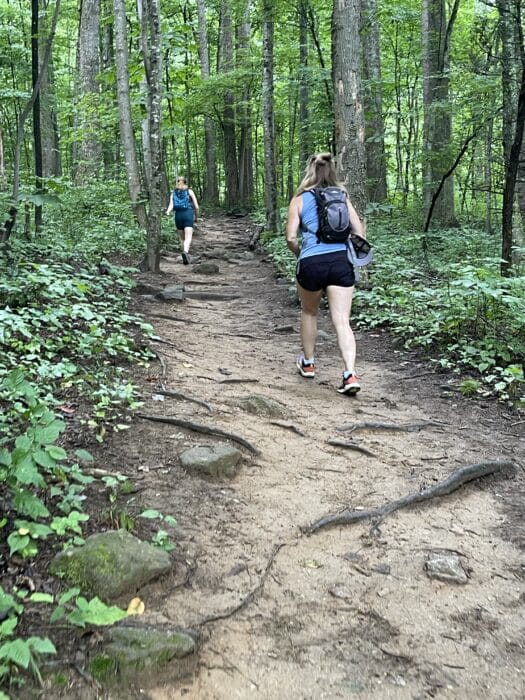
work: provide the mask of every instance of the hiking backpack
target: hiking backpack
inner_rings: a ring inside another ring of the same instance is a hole
[[[333,243],[345,243],[347,240],[352,230],[347,203],[347,195],[345,191],[337,187],[332,187],[312,189],[311,192],[315,198],[317,207],[319,225],[317,233],[318,242]]]
[[[188,189],[175,189],[172,194],[173,206],[174,211],[182,211],[187,210],[190,206],[190,200],[189,193]]]

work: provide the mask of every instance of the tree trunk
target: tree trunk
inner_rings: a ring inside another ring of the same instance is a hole
[[[130,195],[132,211],[140,228],[147,230],[148,223],[136,151],[136,143],[133,128],[129,82],[129,63],[127,29],[125,9],[125,0],[113,0],[114,10],[114,29],[117,94],[120,134],[126,168],[129,195]]]
[[[273,105],[274,101],[273,90],[273,56],[274,28],[273,5],[272,0],[263,0],[262,10],[263,34],[263,67],[262,90],[263,128],[264,152],[265,161],[264,166],[266,223],[268,232],[280,233],[280,222],[278,214],[275,145],[275,133]]]
[[[224,156],[225,182],[226,191],[225,202],[227,208],[233,208],[238,205],[239,197],[239,179],[236,146],[235,121],[235,98],[233,92],[227,88],[224,95],[223,118],[223,134]],[[221,4],[221,35],[220,40],[221,72],[226,74],[234,70],[232,12],[231,0],[227,0]]]
[[[518,226],[514,226],[514,206],[516,193],[520,194],[519,173],[523,171],[524,166],[521,162],[525,113],[525,48],[521,26],[521,2],[514,3],[509,0],[498,0],[499,28],[502,49],[501,54],[502,72],[503,122],[503,152],[505,168],[505,178],[502,211],[502,254],[501,273],[506,276],[510,276],[514,261],[513,246],[519,244],[517,233]],[[522,218],[525,209],[522,209]]]
[[[61,161],[59,132],[58,128],[57,109],[53,55],[49,59],[48,68],[43,74],[40,95],[40,116],[42,143],[43,171],[43,177],[58,177],[62,174]],[[48,34],[47,19],[40,17],[40,37]],[[42,42],[39,40],[40,50],[40,65],[43,59]],[[49,1],[44,3],[46,12],[49,6]]]
[[[216,152],[217,148],[216,143],[216,133],[215,124],[209,114],[205,114],[204,119],[204,141],[206,165],[206,170],[204,182],[203,200],[213,205],[218,205],[219,201],[219,195],[217,177]],[[210,69],[209,48],[206,13],[206,7],[205,0],[197,0],[198,20],[199,50],[199,55],[201,67],[201,74],[203,81],[207,81],[210,76]]]
[[[365,128],[366,150],[367,184],[368,199],[373,202],[384,202],[387,197],[386,161],[384,137],[385,129],[382,110],[382,86],[378,10],[376,0],[363,0],[362,19],[363,28],[360,34],[361,39],[363,75],[366,86],[363,93],[365,108]]]
[[[157,274],[160,270],[160,253],[161,237],[160,214],[162,205],[161,197],[163,178],[161,130],[161,38],[160,15],[160,0],[139,0],[142,5],[144,47],[144,62],[147,82],[148,112],[148,125],[150,160],[150,179],[148,185],[149,200],[146,265],[148,270]]]
[[[32,110],[33,114],[33,132],[34,154],[35,176],[35,187],[37,195],[42,193],[42,177],[43,173],[42,166],[42,148],[40,114],[40,90],[35,90],[39,77],[39,0],[32,0],[31,6],[32,10],[31,33],[31,53],[32,75],[32,88],[35,93],[35,97]],[[42,204],[35,204],[35,233],[41,232],[42,224]]]
[[[102,161],[102,148],[100,140],[100,124],[97,116],[99,88],[98,77],[100,70],[99,36],[100,20],[100,0],[82,0],[79,34],[78,59],[78,93],[79,101],[77,105],[76,128],[79,140],[76,156],[77,161],[75,179],[76,183],[82,183],[87,179],[94,178],[99,174]]]
[[[239,118],[239,199],[242,208],[251,208],[253,196],[253,157],[251,111],[251,96],[250,81],[245,81],[242,92],[242,99],[238,109]],[[240,70],[245,70],[250,61],[249,44],[251,29],[250,18],[251,0],[247,0],[239,34],[237,63]]]
[[[428,210],[444,173],[448,170],[453,159],[451,152],[451,140],[452,124],[449,94],[449,53],[450,37],[457,12],[459,0],[455,0],[450,19],[447,25],[445,0],[423,0],[422,27],[423,65],[424,85],[423,89],[424,105],[423,169],[424,189],[424,207]],[[454,204],[454,184],[453,177],[449,177],[443,187],[434,207],[434,219],[440,226],[457,226]]]
[[[359,35],[360,17],[360,0],[334,0],[332,22],[332,60],[334,89],[335,141],[339,173],[346,185],[351,199],[360,217],[363,219],[367,201],[365,187],[366,178],[365,133],[362,95],[360,77],[360,39]]]
[[[13,183],[12,198],[14,203],[18,202],[20,181],[20,153],[23,139],[25,123],[39,92],[44,73],[47,69],[51,53],[52,44],[60,11],[60,0],[56,0],[55,8],[49,34],[46,42],[46,46],[39,74],[32,91],[31,97],[19,115],[14,152],[13,167]]]
[[[309,134],[309,120],[308,97],[309,92],[308,69],[308,4],[309,0],[299,0],[298,8],[299,18],[299,88],[298,99],[299,107],[298,111],[299,131],[299,166],[300,172],[304,170],[310,153]],[[292,172],[289,177],[293,179]]]

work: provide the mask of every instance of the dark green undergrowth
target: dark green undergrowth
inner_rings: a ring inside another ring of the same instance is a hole
[[[405,347],[423,351],[426,357],[439,366],[468,376],[460,385],[464,394],[494,395],[518,408],[524,408],[525,383],[524,376],[525,349],[525,270],[518,268],[513,278],[503,278],[499,272],[499,236],[466,227],[422,234],[408,217],[370,217],[368,224],[368,236],[375,248],[375,259],[368,271],[368,278],[356,294],[353,311],[354,324],[365,329],[384,327],[400,339]],[[296,261],[287,250],[283,237],[266,240],[265,244],[280,273],[293,280]]]
[[[110,624],[126,615],[125,611],[105,605],[96,598],[88,602],[77,588],[54,595],[29,588],[17,580],[29,580],[28,571],[59,548],[82,542],[87,522],[92,515],[88,493],[95,480],[107,495],[107,504],[116,511],[117,494],[131,491],[119,474],[96,479],[85,472],[94,459],[84,445],[96,440],[102,442],[108,433],[129,428],[128,412],[141,404],[132,378],[137,365],[147,366],[153,356],[147,345],[153,329],[130,311],[131,269],[117,265],[114,261],[140,260],[145,248],[144,234],[135,228],[121,187],[107,182],[104,187],[69,188],[60,194],[59,201],[45,206],[45,228],[41,235],[25,237],[21,220],[7,246],[0,249],[0,566],[0,687],[18,692],[28,678],[26,671],[39,678],[42,658],[56,652],[52,623],[60,619],[65,625]],[[114,516],[114,527],[135,527],[133,517]],[[31,633],[35,620],[48,619],[45,636]],[[160,544],[166,549],[170,538],[166,535]],[[50,609],[49,617],[40,611],[44,605]],[[45,580],[45,572],[40,572],[39,580]]]

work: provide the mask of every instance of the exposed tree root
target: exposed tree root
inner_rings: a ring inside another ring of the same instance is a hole
[[[269,421],[271,425],[275,425],[282,428],[289,430],[297,434],[302,437],[306,437],[305,433],[304,433],[294,425],[290,423],[286,423],[281,421],[274,420]]]
[[[202,626],[211,622],[228,618],[232,616],[244,608],[251,603],[262,589],[272,565],[279,551],[287,543],[280,543],[275,545],[257,586],[237,605],[221,613],[217,613],[205,618],[194,626]]]
[[[400,432],[409,432],[418,431],[424,428],[430,427],[438,425],[437,423],[430,421],[422,421],[403,425],[377,422],[366,422],[350,424],[345,424],[336,428],[340,432],[354,432],[360,430],[380,430]]]
[[[153,318],[157,318],[174,322],[182,323],[187,324],[196,324],[200,323],[199,321],[189,320],[191,319],[182,318],[165,314],[148,313],[148,317]]]
[[[162,395],[195,403],[204,407],[210,412],[213,412],[213,407],[208,403],[198,399],[189,396],[180,392],[177,392],[170,390],[163,389],[157,392]]]
[[[178,426],[186,429],[205,434],[221,436],[236,442],[244,447],[254,454],[259,455],[260,451],[245,439],[241,437],[218,428],[195,423],[185,420],[172,417],[150,415],[139,413],[133,414],[139,418],[156,422],[165,423]]]
[[[366,448],[355,444],[337,440],[328,440],[327,443],[332,446],[339,447],[359,452],[373,458],[377,457],[375,454]]]
[[[152,353],[157,357],[161,366],[161,379],[165,378],[167,374],[167,367],[166,362],[164,358],[159,352],[152,348],[150,348]]]
[[[495,460],[465,466],[455,471],[443,481],[420,492],[409,494],[395,501],[388,502],[382,506],[368,510],[352,511],[348,509],[339,513],[326,515],[308,526],[301,528],[304,533],[311,534],[325,527],[350,524],[371,518],[381,519],[395,511],[420,502],[449,494],[471,481],[487,475],[499,472],[505,468],[515,469],[515,465],[511,461]]]

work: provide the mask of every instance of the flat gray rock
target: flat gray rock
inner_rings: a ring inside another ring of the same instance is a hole
[[[459,555],[452,552],[430,552],[424,566],[424,568],[428,577],[434,579],[449,583],[464,585],[468,582],[467,574],[464,569]]]
[[[208,275],[213,275],[219,273],[219,267],[216,263],[208,262],[204,262],[193,266],[193,273]]]
[[[248,413],[275,418],[284,418],[286,415],[286,411],[285,407],[276,401],[261,395],[251,395],[231,402],[231,404],[240,408]]]
[[[235,476],[239,471],[242,454],[240,451],[226,443],[221,443],[212,447],[204,446],[198,446],[189,449],[180,454],[180,459],[182,467],[188,472],[206,476],[222,478],[230,478]]]

